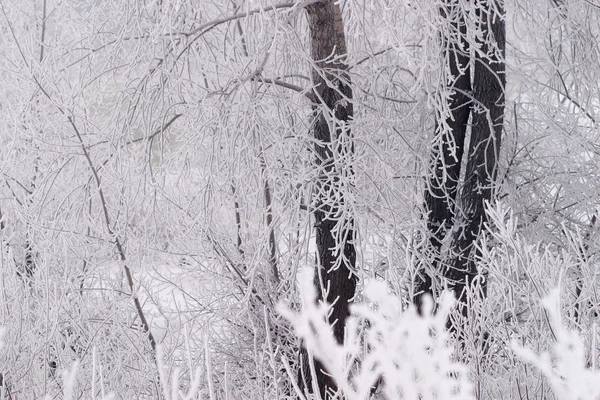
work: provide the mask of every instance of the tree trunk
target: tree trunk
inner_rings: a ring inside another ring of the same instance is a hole
[[[477,40],[481,47],[475,58],[475,67],[473,81],[473,103],[471,140],[465,173],[465,178],[458,205],[456,219],[457,228],[453,235],[451,248],[453,253],[450,265],[445,274],[460,301],[465,304],[465,288],[474,280],[478,273],[473,252],[474,245],[486,220],[485,202],[492,200],[503,126],[505,99],[505,29],[503,3],[498,0],[481,0],[477,15],[481,33]],[[485,295],[487,284],[483,279],[481,289]]]
[[[451,117],[445,120],[448,132],[435,141],[432,151],[433,166],[425,194],[425,207],[428,212],[427,224],[433,256],[434,273],[440,273],[463,305],[466,301],[466,288],[478,274],[472,250],[485,221],[485,202],[492,199],[502,132],[505,96],[505,35],[503,0],[478,0],[476,27],[479,33],[475,38],[480,47],[475,52],[472,82],[468,65],[470,61],[469,50],[465,41],[466,28],[464,12],[456,0],[447,0],[440,13],[446,18],[451,18],[452,31],[460,33],[460,38],[453,37],[452,32],[443,36],[442,41],[446,49],[445,59],[454,80],[455,92],[450,101]],[[416,297],[417,304],[422,293],[433,293],[434,280],[427,275],[419,284],[420,293]],[[448,254],[441,254],[442,244],[451,228],[453,231]],[[467,158],[463,183],[457,195],[462,156]],[[471,118],[469,152],[464,156],[464,142],[467,135],[469,114]],[[482,281],[482,293],[485,294],[486,282]],[[437,131],[444,131],[438,120]],[[467,314],[467,308],[463,307],[463,315]]]
[[[453,225],[455,218],[456,199],[469,117],[471,110],[469,94],[471,90],[469,45],[466,39],[467,32],[464,11],[455,0],[446,0],[440,10],[440,16],[450,20],[449,29],[441,33],[444,64],[450,74],[445,82],[453,92],[449,100],[448,106],[450,116],[437,115],[436,130],[432,146],[430,168],[424,199],[427,216],[427,224],[433,271],[439,271],[442,257],[441,250],[443,241]],[[415,302],[419,307],[421,296],[426,293],[433,295],[433,281],[431,275],[423,273],[417,286]]]
[[[345,320],[349,315],[349,304],[355,294],[357,279],[354,270],[356,262],[354,221],[347,203],[346,194],[352,184],[353,174],[351,167],[353,147],[349,123],[353,116],[352,93],[345,60],[346,44],[340,8],[333,0],[328,0],[313,4],[307,7],[311,41],[311,51],[313,63],[312,78],[314,86],[314,121],[312,127],[315,140],[315,168],[319,171],[315,189],[314,210],[318,264],[314,278],[319,301],[325,301],[332,305],[328,319],[338,343],[344,343]],[[315,362],[316,376],[316,385],[322,397],[336,391],[336,383],[326,374],[319,362]],[[309,391],[313,385],[309,371],[307,354],[303,348],[302,384],[306,380]]]

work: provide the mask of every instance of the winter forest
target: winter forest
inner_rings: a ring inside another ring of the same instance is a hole
[[[0,0],[0,399],[195,399],[228,400],[346,399],[473,400],[600,399],[599,370],[600,260],[600,1],[590,0]]]

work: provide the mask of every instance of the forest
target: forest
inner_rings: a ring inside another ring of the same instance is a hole
[[[600,1],[587,0],[0,0],[0,400],[34,399],[389,400],[600,400],[598,321],[600,314]]]

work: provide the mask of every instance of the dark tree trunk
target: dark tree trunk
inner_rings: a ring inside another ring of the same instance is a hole
[[[492,200],[503,126],[505,99],[505,22],[494,10],[495,6],[504,17],[503,1],[493,0],[481,0],[478,14],[481,34],[477,39],[481,47],[475,58],[475,67],[473,81],[473,106],[471,139],[463,186],[458,204],[456,219],[457,229],[452,239],[452,247],[453,255],[446,275],[460,301],[465,302],[465,288],[478,274],[473,255],[474,245],[486,220],[485,202]],[[482,290],[485,295],[487,284],[483,279]]]
[[[307,6],[311,43],[311,51],[313,63],[312,78],[314,86],[314,121],[312,127],[315,140],[315,167],[319,171],[315,189],[314,211],[318,257],[318,266],[314,278],[319,301],[325,301],[332,305],[328,319],[338,343],[344,343],[345,320],[349,315],[349,305],[355,294],[357,279],[354,270],[356,262],[354,221],[347,205],[346,193],[351,184],[353,173],[351,167],[353,148],[349,124],[353,116],[352,93],[345,60],[346,50],[345,36],[339,6],[328,0]],[[337,385],[325,372],[318,360],[315,364],[316,374],[316,384],[323,399],[327,393],[335,392]],[[303,348],[301,359],[303,363],[301,380],[308,384],[308,389],[313,390],[306,352]]]
[[[478,275],[473,249],[485,221],[485,202],[492,199],[502,132],[505,97],[505,33],[503,0],[477,0],[478,8],[476,25],[481,35],[477,37],[478,48],[474,53],[474,68],[472,82],[468,66],[470,61],[469,50],[464,40],[466,29],[463,12],[457,0],[447,0],[441,11],[442,17],[451,18],[452,31],[444,35],[442,42],[446,50],[445,59],[454,80],[455,91],[450,103],[452,117],[446,120],[448,130],[432,148],[433,169],[430,173],[425,198],[425,206],[428,213],[427,224],[433,256],[434,272],[442,275],[449,287],[454,290],[461,303],[466,303],[465,289]],[[434,281],[428,274],[419,285],[420,293],[433,293]],[[464,155],[465,140],[469,115],[471,119],[469,153]],[[442,242],[453,228],[448,254],[441,254]],[[462,156],[467,158],[463,184],[458,192]],[[486,284],[483,280],[481,292],[485,294]],[[437,132],[443,129],[438,121]],[[456,37],[452,32],[459,32],[461,37]],[[463,314],[467,314],[467,308],[463,307]],[[457,43],[461,43],[461,49],[457,48]],[[415,300],[419,302],[420,294]]]
[[[453,91],[448,104],[450,115],[446,117],[437,114],[436,131],[432,146],[430,169],[424,199],[427,216],[427,224],[433,271],[439,270],[442,256],[440,252],[445,237],[452,227],[455,217],[456,199],[468,122],[471,111],[469,94],[471,90],[469,46],[466,40],[466,30],[465,17],[462,9],[455,0],[446,0],[440,10],[441,16],[450,20],[449,29],[441,33],[444,63],[450,74],[446,82]],[[433,278],[427,273],[423,273],[418,284],[415,301],[419,307],[422,294],[433,294]]]

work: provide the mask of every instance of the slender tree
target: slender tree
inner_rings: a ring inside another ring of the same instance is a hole
[[[319,173],[313,198],[318,264],[314,277],[319,299],[332,305],[328,320],[338,343],[343,343],[345,320],[349,315],[349,304],[355,294],[357,278],[354,272],[356,262],[354,221],[349,210],[346,194],[353,177],[351,162],[353,152],[350,125],[353,115],[352,95],[345,57],[347,49],[340,7],[334,0],[326,0],[309,5],[306,9],[309,21],[312,59],[312,79],[314,87],[313,106],[314,119],[312,127],[314,138],[315,165]],[[316,362],[316,384],[323,398],[336,389],[335,383],[322,368],[321,364]],[[311,391],[313,384],[307,367],[308,359],[303,351],[303,364],[301,380],[309,382],[308,386]]]

